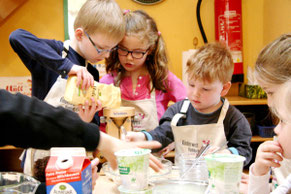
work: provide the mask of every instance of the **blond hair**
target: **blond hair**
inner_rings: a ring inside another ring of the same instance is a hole
[[[232,76],[234,68],[232,57],[229,50],[223,44],[218,42],[210,43],[205,45],[200,48],[188,59],[187,64],[187,68],[186,72],[188,75],[188,79],[202,80],[205,81],[212,82],[217,80],[223,83],[227,83],[227,82],[231,81]]]
[[[150,75],[152,81],[153,87],[151,90],[154,88],[166,92],[168,89],[167,79],[168,73],[168,61],[166,53],[166,49],[164,41],[157,27],[156,23],[152,17],[150,17],[145,11],[140,10],[126,12],[124,16],[126,21],[126,36],[135,36],[144,41],[148,44],[149,49],[149,53],[146,59],[145,64]],[[122,66],[119,60],[117,51],[113,51],[108,59],[106,59],[106,69],[107,73],[111,73],[116,72],[117,76],[115,80],[115,85],[119,85],[122,79],[124,78],[126,70]]]
[[[125,23],[122,11],[117,3],[113,0],[87,0],[80,9],[76,18],[74,22],[74,31],[78,28],[83,28],[86,33],[90,34],[99,33],[103,33],[107,36],[114,39],[119,41],[123,38],[125,31]]]
[[[281,84],[287,81],[291,76],[291,34],[284,34],[263,48],[258,57],[256,61],[255,68],[255,75],[258,81],[262,81],[266,82],[270,84]]]
[[[279,88],[275,94],[274,95],[274,105],[272,108],[273,113],[275,113],[275,115],[281,119],[283,113],[285,118],[288,118],[288,122],[291,122],[291,78],[289,78],[289,80],[279,86]],[[286,120],[285,122],[287,122]]]

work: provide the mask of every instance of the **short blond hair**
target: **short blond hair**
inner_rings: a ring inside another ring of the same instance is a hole
[[[285,82],[290,79],[291,75],[291,34],[283,34],[278,38],[270,43],[262,49],[256,61],[255,68],[255,75],[259,82],[262,81],[271,84],[281,84]]]
[[[188,59],[187,64],[187,68],[186,72],[188,75],[188,79],[192,79],[205,81],[212,82],[217,80],[223,83],[227,83],[227,82],[231,81],[234,68],[233,60],[230,52],[227,47],[222,44],[223,43],[216,42],[212,43],[208,43],[200,48]]]
[[[105,34],[109,37],[120,41],[124,37],[125,31],[125,23],[122,11],[117,3],[113,0],[87,0],[80,9],[75,20],[74,25],[74,31],[78,28],[83,28],[88,34],[101,33]]]

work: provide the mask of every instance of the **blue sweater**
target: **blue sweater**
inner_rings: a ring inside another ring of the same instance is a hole
[[[64,48],[63,42],[51,39],[42,39],[35,36],[29,32],[22,29],[18,29],[10,34],[9,40],[12,47],[17,54],[30,72],[32,79],[32,95],[39,99],[43,100],[55,82],[58,76],[61,75],[64,79],[74,64],[82,66],[85,66],[85,59],[81,56],[74,50],[70,47],[66,58],[62,58],[62,52]],[[90,64],[88,64],[87,68],[89,72],[93,75],[95,81],[99,81],[99,71]],[[94,123],[99,124],[99,119],[96,113]]]
[[[22,29],[18,29],[11,33],[9,39],[11,45],[14,50],[31,73],[32,79],[32,95],[42,100],[43,100],[56,80],[59,75],[62,75],[62,77],[66,77],[68,73],[74,64],[85,66],[85,59],[81,56],[74,50],[70,47],[67,57],[63,59],[61,53],[64,49],[63,42],[51,39],[44,39],[38,38],[29,32]],[[88,70],[93,76],[95,81],[99,81],[99,71],[90,64],[88,64]]]

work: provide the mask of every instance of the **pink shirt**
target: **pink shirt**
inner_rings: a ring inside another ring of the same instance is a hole
[[[169,90],[165,93],[159,90],[155,90],[156,105],[157,107],[158,115],[158,119],[160,119],[166,110],[168,106],[169,101],[177,102],[186,98],[186,89],[184,85],[180,79],[176,77],[173,73],[169,72],[168,77],[168,82]],[[150,91],[148,87],[147,87],[150,80],[149,74],[145,76],[139,76],[135,93],[133,93],[132,81],[130,76],[126,77],[122,80],[120,85],[121,93],[121,98],[125,100],[141,100],[150,98]],[[100,83],[104,83],[109,84],[114,83],[114,78],[111,74],[107,74],[100,79]]]

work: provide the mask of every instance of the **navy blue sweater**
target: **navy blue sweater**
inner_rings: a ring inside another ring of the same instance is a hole
[[[38,38],[29,32],[22,29],[18,29],[11,33],[9,39],[11,45],[14,50],[31,73],[32,79],[32,96],[35,96],[40,99],[43,100],[56,80],[59,75],[66,76],[74,64],[82,66],[85,66],[85,59],[81,56],[74,50],[70,47],[67,57],[63,59],[61,53],[64,49],[63,42],[51,39],[44,39]],[[95,81],[99,81],[99,71],[90,64],[88,64],[88,70],[94,77]]]
[[[18,29],[10,34],[9,40],[11,45],[14,50],[18,55],[27,68],[31,72],[32,80],[32,95],[42,100],[45,98],[50,89],[53,85],[60,74],[62,77],[66,77],[68,73],[74,64],[82,66],[85,66],[85,59],[81,56],[74,50],[70,47],[68,54],[66,58],[62,58],[62,52],[64,48],[63,42],[51,39],[42,39],[35,36],[29,32],[22,29]],[[89,63],[87,68],[89,72],[93,75],[95,81],[99,81],[99,71],[90,64]],[[94,122],[98,123],[98,117]]]

